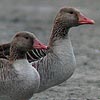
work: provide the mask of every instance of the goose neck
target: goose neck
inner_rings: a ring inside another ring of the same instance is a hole
[[[11,62],[15,61],[19,59],[25,59],[26,57],[26,52],[22,51],[20,51],[22,50],[15,47],[16,46],[11,46],[10,50],[10,54],[9,59]]]
[[[66,25],[59,22],[58,24],[56,21],[53,27],[52,32],[50,39],[49,46],[52,46],[56,44],[54,43],[58,40],[69,38],[68,37],[69,26],[68,28]]]

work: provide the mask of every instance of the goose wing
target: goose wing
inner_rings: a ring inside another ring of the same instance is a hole
[[[8,60],[4,59],[0,59],[0,81],[6,81],[10,79],[12,80],[13,77],[13,80],[16,76],[17,77],[16,73],[12,65],[13,64],[10,64]]]

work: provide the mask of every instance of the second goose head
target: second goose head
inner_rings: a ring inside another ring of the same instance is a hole
[[[26,52],[33,49],[33,48],[40,49],[46,49],[47,47],[43,44],[40,42],[39,41],[35,36],[34,34],[33,36],[33,33],[22,31],[24,32],[20,32],[16,33],[12,40],[10,48],[10,58],[11,60],[25,57]]]

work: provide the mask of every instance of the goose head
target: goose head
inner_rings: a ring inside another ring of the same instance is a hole
[[[94,21],[93,20],[86,17],[77,9],[76,8],[64,7],[65,8],[61,8],[55,19],[55,23],[59,23],[66,26],[70,28],[71,27],[72,27],[85,24],[94,24]]]
[[[34,34],[29,32],[23,32],[25,31],[16,33],[12,40],[11,45],[11,47],[17,47],[15,48],[19,50],[19,51],[23,51],[26,52],[33,49],[33,48],[38,49],[46,49],[47,47],[43,44],[40,42],[39,41],[35,36]],[[14,48],[12,48],[12,49],[13,49]]]

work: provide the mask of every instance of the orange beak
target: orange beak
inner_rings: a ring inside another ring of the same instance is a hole
[[[82,14],[79,14],[79,19],[78,23],[82,25],[83,24],[94,24],[95,23],[94,20],[90,19],[86,17]]]
[[[34,42],[33,48],[38,49],[47,49],[47,46],[40,42],[39,40],[35,39]]]

